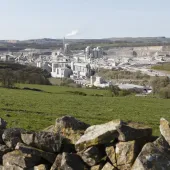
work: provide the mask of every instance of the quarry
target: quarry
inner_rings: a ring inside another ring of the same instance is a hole
[[[170,46],[152,46],[130,47],[120,47],[110,48],[106,50],[98,46],[98,47],[93,48],[89,46],[82,50],[72,50],[70,45],[64,37],[62,48],[56,48],[56,50],[46,49],[27,49],[16,52],[0,52],[0,61],[10,62],[17,63],[25,65],[29,65],[41,68],[48,71],[52,77],[61,79],[66,78],[70,78],[77,84],[90,87],[94,86],[103,88],[108,87],[111,85],[117,85],[126,89],[128,88],[130,83],[132,88],[133,84],[134,83],[128,82],[123,82],[123,86],[119,78],[118,80],[106,79],[106,80],[98,75],[98,72],[103,69],[106,70],[121,70],[133,72],[140,72],[144,74],[148,75],[152,77],[157,76],[166,76],[170,77],[170,75],[168,72],[158,71],[151,69],[151,67],[158,64],[170,62]],[[143,89],[146,87],[138,87]],[[137,84],[134,84],[134,88]]]

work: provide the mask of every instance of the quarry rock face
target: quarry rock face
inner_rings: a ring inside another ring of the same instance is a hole
[[[72,144],[76,144],[74,143],[83,135],[85,130],[89,127],[89,125],[71,116],[63,116],[63,117],[56,119],[56,122],[54,126],[51,126],[45,129],[44,131],[54,132],[55,133],[59,133],[67,139],[68,139],[68,142]]]
[[[36,147],[45,151],[50,152],[59,152],[61,147],[62,142],[62,138],[60,134],[55,134],[48,132],[35,132],[31,133],[22,133],[21,135],[22,141],[26,144],[30,146]]]
[[[92,127],[87,128],[84,135],[76,142],[76,149],[79,151],[83,150],[91,146],[102,144],[112,143],[111,142],[113,141],[118,137],[118,133],[116,129],[117,126],[121,125],[122,122],[120,120],[116,120],[104,124],[91,126]]]
[[[67,116],[58,119],[53,127],[56,131],[47,132],[43,131],[39,132],[28,132],[22,129],[14,128],[4,129],[0,129],[0,143],[0,170],[162,170],[162,169],[166,170],[170,169],[170,129],[169,122],[164,119],[160,119],[160,130],[161,134],[160,138],[152,136],[152,129],[140,123],[130,122],[127,123],[120,120],[114,120],[104,124],[99,125],[95,125],[88,127],[89,125],[83,123],[72,117]],[[74,136],[74,138],[70,138],[69,133]],[[64,132],[67,128],[68,132]]]
[[[163,118],[161,118],[160,121],[160,131],[162,135],[162,137],[163,135],[165,139],[168,143],[170,146],[170,123],[166,120]]]

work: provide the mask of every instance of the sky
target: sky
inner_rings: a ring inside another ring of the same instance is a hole
[[[163,36],[170,37],[170,0],[0,0],[0,40],[4,39],[17,40],[33,39],[42,38],[61,38],[70,34],[69,38],[98,38],[121,37],[148,37]]]

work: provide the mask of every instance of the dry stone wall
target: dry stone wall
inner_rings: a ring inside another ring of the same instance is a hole
[[[29,132],[23,129],[15,128],[6,128],[7,124],[6,121],[0,118],[0,170],[163,170],[170,170],[170,123],[166,120],[162,118],[160,121],[160,127],[161,137],[153,137],[151,128],[140,123],[132,122],[125,122],[121,120],[113,120],[104,124],[91,126],[70,116],[65,116],[56,120],[55,124],[39,132]]]

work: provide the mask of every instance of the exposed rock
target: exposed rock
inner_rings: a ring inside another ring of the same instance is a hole
[[[89,127],[89,125],[83,122],[82,122],[71,116],[64,116],[58,119],[56,119],[56,122],[54,126],[51,126],[45,129],[44,131],[57,133],[61,133],[63,136],[69,140],[69,143],[75,144],[78,139],[83,135],[85,130]]]
[[[90,168],[92,169],[89,170],[102,170],[103,166],[101,163],[100,165],[96,165]]]
[[[140,123],[133,122],[125,123],[125,122],[121,124],[117,127],[117,131],[119,132],[119,138],[118,136],[119,141],[129,141],[134,140],[145,137],[150,137],[152,134],[152,128],[151,128]]]
[[[108,157],[114,166],[116,166],[116,160],[117,162],[116,158],[116,154],[114,146],[108,146],[110,147],[106,147],[106,153]]]
[[[4,119],[0,118],[0,129],[5,129],[7,125],[7,123]]]
[[[4,142],[9,148],[13,148],[13,150],[18,142],[22,142],[21,137],[21,133],[25,132],[24,131],[23,129],[16,128],[13,128],[9,129],[5,129],[3,134],[2,137],[2,138]]]
[[[117,144],[116,145],[115,153],[116,161],[116,167],[119,169],[123,169],[130,170],[131,167],[135,160],[137,156],[136,153],[137,155],[137,150],[136,146],[135,141],[130,141],[126,142],[120,142]]]
[[[4,155],[3,158],[3,163],[4,167],[13,166],[17,166],[21,168],[31,168],[37,165],[37,164],[41,164],[40,163],[41,158],[37,156],[29,154],[24,153],[19,150],[15,150],[15,151],[10,152]]]
[[[0,129],[0,144],[4,144],[4,142],[2,138],[3,132],[4,134],[4,130],[2,129]]]
[[[64,170],[86,170],[86,167],[80,157],[76,154],[63,153],[62,156],[61,165],[59,169]]]
[[[170,169],[170,152],[169,147],[167,143],[163,137],[161,137],[156,140],[156,141],[152,143],[148,143],[144,146],[142,150],[135,161],[135,162],[131,170],[160,170],[164,169],[166,170]]]
[[[61,148],[61,152],[74,153],[76,153],[75,145],[73,144],[67,143],[67,139],[63,139],[62,145]]]
[[[93,166],[100,162],[105,155],[104,152],[103,148],[100,148],[96,146],[93,146],[84,151],[80,153],[79,154],[85,163],[90,166]]]
[[[168,143],[170,146],[170,123],[166,120],[163,118],[161,118],[160,121],[160,131],[162,135],[162,137],[163,135],[165,139]]]
[[[119,169],[123,169],[130,170],[131,167],[134,162],[134,161],[137,156],[137,150],[135,141],[130,141],[128,142],[120,142],[115,145],[115,146],[116,147],[112,146],[106,148],[106,153],[108,157],[114,166],[115,167],[117,167]]]
[[[24,145],[25,144],[19,143],[18,143],[15,148],[17,150],[23,151],[21,152],[24,153],[34,155],[40,157],[41,157],[46,160],[50,163],[54,163],[56,156],[54,153],[46,152],[39,149]]]
[[[118,135],[116,128],[117,126],[121,125],[121,121],[120,120],[116,120],[104,124],[91,126],[92,127],[87,128],[84,135],[76,142],[76,149],[79,151],[83,150],[91,146],[102,144],[105,144],[113,142]]]
[[[3,166],[2,169],[0,169],[1,170],[25,170],[25,168],[22,168],[18,166],[12,165],[6,165],[8,166]]]
[[[60,134],[56,134],[48,132],[34,132],[32,133],[23,133],[21,136],[22,139],[24,143],[30,146],[32,146],[48,152],[59,152],[61,148],[62,140],[62,138]]]
[[[109,162],[107,162],[102,169],[103,170],[116,170],[116,168],[112,166]]]
[[[46,165],[42,164],[41,165],[35,166],[34,167],[32,170],[48,170],[50,168]],[[31,169],[30,168],[30,170],[31,170]]]
[[[60,167],[61,167],[62,154],[61,154],[57,155],[57,156],[54,163],[53,164],[50,170],[58,170],[59,168]]]
[[[2,158],[5,153],[6,155],[6,153],[11,151],[12,150],[5,145],[0,145],[0,165],[2,162]]]

